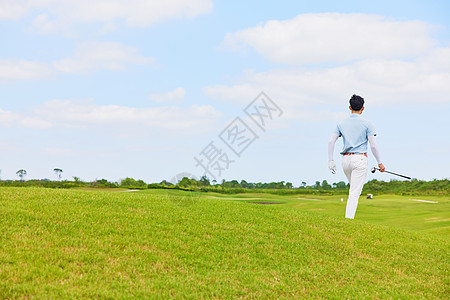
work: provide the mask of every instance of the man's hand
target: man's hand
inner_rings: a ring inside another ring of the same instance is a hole
[[[383,164],[381,163],[379,164],[378,165],[380,173],[381,172],[385,172],[385,168]]]
[[[332,174],[335,174],[336,172],[336,165],[334,161],[332,160],[331,159],[328,163],[329,170],[330,170]]]

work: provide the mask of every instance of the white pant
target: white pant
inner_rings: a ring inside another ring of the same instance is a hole
[[[345,174],[350,184],[349,194],[347,202],[346,209],[345,218],[354,219],[354,218],[358,204],[358,201],[364,185],[367,173],[368,165],[368,158],[364,155],[344,155],[342,161],[342,166]]]

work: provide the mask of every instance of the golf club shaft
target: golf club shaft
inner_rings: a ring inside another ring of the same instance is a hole
[[[407,176],[402,175],[388,171],[385,170],[384,172],[398,176],[405,178],[410,180],[411,178]],[[378,167],[377,169],[379,170]]]

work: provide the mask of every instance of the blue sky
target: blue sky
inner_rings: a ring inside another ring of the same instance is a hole
[[[290,181],[297,187],[303,180],[309,184],[326,179],[330,183],[346,180],[341,168],[335,176],[327,170],[327,142],[338,121],[348,115],[348,100],[354,92],[366,98],[365,117],[374,123],[383,162],[388,170],[426,180],[450,178],[450,158],[449,120],[450,102],[450,6],[447,1],[265,1],[173,0],[169,1],[79,0],[0,0],[0,178],[15,179],[17,169],[27,169],[29,178],[55,178],[54,167],[63,169],[63,178],[70,179],[76,176],[84,180],[107,179],[114,182],[129,176],[155,183],[185,171],[200,176],[204,173],[193,158],[203,156],[211,142],[231,163],[219,173],[212,171],[218,181],[235,179],[255,182]],[[236,117],[240,118],[258,138],[238,156],[218,137]],[[268,118],[263,131],[243,111],[262,91],[284,112]],[[391,180],[389,174],[368,174],[367,179]],[[338,141],[334,158],[340,166],[339,152],[342,142]],[[369,164],[376,165],[372,156]]]

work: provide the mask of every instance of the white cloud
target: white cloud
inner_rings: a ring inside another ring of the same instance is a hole
[[[48,14],[44,13],[40,14],[34,18],[33,22],[33,27],[38,29],[40,33],[46,34],[55,33],[59,30],[60,30],[60,25],[57,23],[49,19],[50,17]]]
[[[152,94],[149,96],[149,100],[154,101],[160,103],[182,103],[186,94],[186,92],[184,88],[178,87],[171,91],[163,93],[156,93]]]
[[[20,80],[35,79],[43,79],[51,77],[55,75],[51,67],[47,64],[39,62],[22,60],[0,60],[0,81]]]
[[[96,105],[93,100],[49,100],[27,111],[15,112],[0,110],[0,127],[21,127],[38,130],[46,130],[54,128],[64,128],[98,130],[102,132],[113,133],[124,137],[129,133],[133,134],[137,132],[145,134],[153,132],[162,132],[167,131],[180,132],[184,135],[202,132],[211,128],[217,123],[222,114],[209,105],[193,105],[188,107],[172,106],[140,108],[116,105]]]
[[[49,129],[52,127],[52,123],[46,120],[41,119],[36,117],[23,117],[25,118],[21,118],[20,123],[23,127],[32,129],[36,129],[40,130],[45,129]]]
[[[16,20],[22,17],[30,8],[29,3],[30,5],[30,1],[16,0],[0,0],[0,20]]]
[[[20,117],[18,114],[0,109],[0,126],[5,127],[9,127],[13,126],[14,122]]]
[[[227,101],[235,101],[247,103],[252,96],[262,90],[274,99],[286,113],[284,118],[302,120],[323,120],[340,117],[322,109],[339,103],[354,93],[361,94],[366,98],[368,105],[383,105],[391,103],[417,103],[450,102],[450,48],[435,48],[437,43],[431,36],[432,26],[418,21],[397,21],[374,15],[326,13],[300,15],[291,20],[283,21],[274,20],[253,28],[245,29],[227,35],[222,43],[222,47],[238,51],[250,46],[270,61],[292,64],[289,69],[275,69],[264,72],[245,71],[241,76],[229,84],[216,85],[205,87],[204,92],[207,96]]]
[[[131,3],[128,1],[122,0],[124,1],[118,1],[123,8],[125,8],[125,12],[119,13],[119,16],[125,18],[126,22],[131,26],[148,26],[166,19],[181,17],[192,19],[202,14],[208,13],[212,11],[213,4],[211,0],[176,0],[156,1],[136,0]]]
[[[52,124],[49,122],[40,118],[31,116],[27,116],[23,114],[4,110],[0,109],[0,127],[6,127],[8,128],[16,126],[20,126],[33,129],[48,129],[52,127]]]
[[[16,20],[28,14],[39,13],[34,17],[33,26],[40,31],[44,33],[49,33],[67,30],[77,24],[96,23],[119,23],[123,21],[129,26],[136,27],[146,27],[165,20],[177,18],[186,18],[190,19],[211,12],[213,7],[213,0],[167,0],[163,1],[153,0],[66,0],[62,1],[58,0],[0,0],[0,19],[11,19]]]
[[[115,71],[124,69],[127,64],[149,64],[154,63],[154,59],[140,55],[135,47],[128,46],[115,42],[84,42],[78,46],[73,57],[53,62],[54,68],[58,71],[66,73],[83,73],[97,69],[103,69]]]
[[[383,59],[412,58],[432,48],[437,42],[429,36],[433,27],[423,22],[417,21],[395,21],[382,16],[362,14],[321,13],[317,14],[302,14],[290,20],[283,21],[273,20],[258,26],[227,34],[220,48],[235,50],[240,50],[250,47],[268,59],[274,62],[292,64],[342,63],[365,59]]]
[[[127,128],[156,129],[162,129],[175,130],[179,129],[188,130],[202,130],[209,125],[214,124],[221,115],[220,113],[210,106],[199,106],[195,105],[188,107],[171,106],[147,108],[139,108],[115,105],[98,105],[90,100],[79,101],[69,100],[52,100],[44,103],[33,110],[33,116],[40,119],[51,123],[55,126],[61,127],[82,128],[96,128],[103,125],[106,128],[116,127]]]
[[[73,56],[60,60],[47,63],[23,60],[0,60],[0,81],[5,81],[37,79],[47,79],[65,73],[73,74],[80,73],[86,73],[98,70],[102,70],[119,71],[124,69],[129,65],[142,65],[146,64],[155,65],[155,59],[151,57],[147,57],[140,54],[138,49],[134,47],[115,42],[84,42],[77,47]]]
[[[424,70],[429,71],[435,71],[450,72],[450,48],[437,48],[432,51],[429,55],[419,58],[418,62]]]
[[[261,90],[265,91],[286,112],[285,117],[305,120],[312,119],[306,114],[316,114],[321,107],[337,104],[350,97],[355,92],[365,97],[368,105],[385,105],[391,103],[423,103],[450,102],[450,67],[445,59],[450,52],[446,49],[440,49],[437,51],[433,51],[417,60],[408,62],[397,60],[365,60],[338,67],[311,69],[305,68],[272,70],[265,72],[246,72],[242,77],[227,85],[217,85],[205,87],[204,92],[207,96],[226,101],[248,102]],[[321,113],[313,117],[325,120],[330,117],[325,113]],[[438,63],[443,58],[443,64]]]

